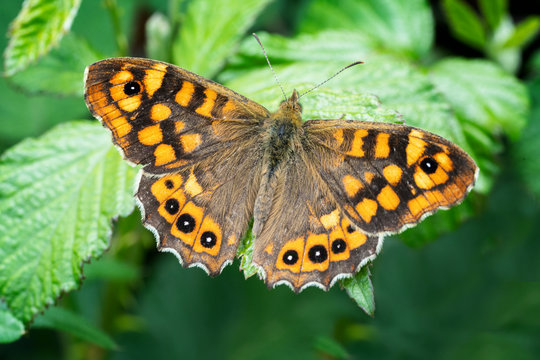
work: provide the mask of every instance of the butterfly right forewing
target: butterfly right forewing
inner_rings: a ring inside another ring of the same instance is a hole
[[[345,212],[356,225],[367,233],[373,234],[398,232],[421,221],[425,217],[440,208],[448,208],[461,202],[473,186],[477,175],[478,169],[473,160],[458,146],[443,138],[423,130],[398,124],[337,120],[312,120],[305,123],[305,129],[311,145],[311,151],[315,152],[320,176],[328,185],[331,192]]]

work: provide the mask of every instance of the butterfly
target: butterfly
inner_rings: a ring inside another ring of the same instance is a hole
[[[219,274],[236,256],[238,247],[252,220],[253,251],[252,260],[269,288],[284,283],[297,292],[309,286],[317,286],[326,290],[339,279],[353,275],[380,252],[385,235],[399,232],[418,223],[439,208],[448,208],[461,202],[474,185],[479,170],[469,155],[450,141],[421,129],[398,124],[344,120],[302,120],[302,107],[296,90],[273,113],[257,103],[219,84],[174,65],[142,58],[111,58],[91,64],[85,71],[85,101],[90,111],[112,134],[113,141],[130,163],[142,165],[135,196],[143,215],[143,224],[155,234],[159,250],[174,253],[185,267],[199,266],[212,276]]]

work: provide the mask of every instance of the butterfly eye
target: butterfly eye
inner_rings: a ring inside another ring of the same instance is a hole
[[[124,93],[129,96],[135,95],[139,93],[141,90],[141,86],[138,82],[132,81],[130,81],[124,85]]]
[[[186,213],[179,216],[176,223],[177,227],[181,232],[186,233],[191,233],[195,228],[195,219],[190,215]]]
[[[201,245],[207,248],[211,248],[215,246],[217,242],[217,238],[215,234],[213,232],[207,231],[202,234],[200,239]]]
[[[290,250],[286,251],[282,258],[284,263],[288,265],[293,265],[297,262],[299,257],[297,252],[293,250]]]
[[[431,157],[426,157],[419,164],[421,169],[427,174],[433,174],[437,170],[438,164],[436,160]]]
[[[337,239],[332,242],[332,251],[334,254],[338,254],[344,252],[346,249],[346,244],[344,240],[342,239]]]
[[[309,250],[308,255],[309,259],[314,263],[321,263],[325,261],[328,257],[328,255],[327,251],[325,247],[321,245],[315,245]]]

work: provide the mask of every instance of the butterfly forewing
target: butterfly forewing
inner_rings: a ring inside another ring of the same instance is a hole
[[[419,222],[424,217],[440,208],[447,208],[461,202],[473,186],[477,172],[477,167],[473,160],[456,145],[434,134],[415,128],[402,125],[354,121],[326,120],[314,120],[304,123],[313,157],[319,162],[319,172],[344,211],[358,227],[368,233],[394,233]]]
[[[144,171],[154,173],[165,173],[184,167],[208,157],[224,146],[231,146],[238,138],[246,135],[242,130],[268,116],[268,111],[256,103],[218,84],[173,65],[145,59],[131,58],[115,58],[101,61],[87,67],[85,100],[90,110],[113,133],[113,140],[122,150],[126,158],[133,163],[145,165]]]

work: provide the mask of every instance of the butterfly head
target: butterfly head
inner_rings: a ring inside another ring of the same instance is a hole
[[[282,116],[291,120],[295,123],[301,124],[302,105],[298,102],[299,96],[297,90],[293,90],[293,92],[290,98],[282,101],[276,114],[282,114]]]

